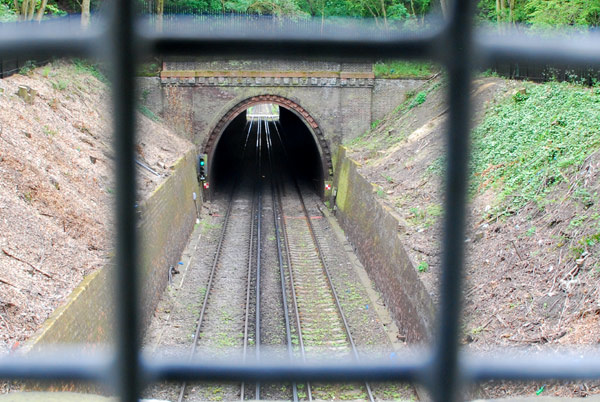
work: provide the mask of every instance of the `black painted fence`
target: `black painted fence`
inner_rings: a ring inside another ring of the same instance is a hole
[[[588,68],[564,66],[559,67],[536,63],[525,64],[521,63],[498,63],[490,70],[500,76],[513,79],[535,81],[533,82],[560,81],[565,81],[579,83],[592,86],[600,83],[600,69],[596,68]]]
[[[0,58],[0,78],[5,78],[20,72],[36,66],[40,66],[45,64],[49,62],[49,59],[35,60],[28,58]]]

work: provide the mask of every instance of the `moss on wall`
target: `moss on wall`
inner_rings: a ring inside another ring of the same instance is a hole
[[[200,194],[196,177],[196,150],[191,150],[177,162],[172,173],[153,193],[150,197],[139,205],[140,215],[139,227],[142,241],[140,249],[140,288],[142,295],[142,320],[144,324],[151,315],[167,283],[169,266],[177,263],[192,231],[196,220],[196,207],[191,193]],[[85,344],[84,349],[92,350],[99,345],[109,343],[114,330],[113,275],[115,269],[123,269],[110,263],[102,269],[88,275],[71,294],[65,303],[54,312],[39,331],[34,335],[22,349],[24,353],[46,349],[49,345],[66,344]],[[202,203],[199,196],[197,203]]]
[[[401,331],[405,334],[409,342],[423,342],[431,339],[434,316],[434,305],[404,249],[397,231],[398,221],[392,211],[377,200],[376,191],[370,183],[358,173],[359,164],[347,157],[344,148],[340,147],[337,159],[337,167],[334,181],[337,187],[336,212],[340,224],[355,247],[359,258],[384,299]]]

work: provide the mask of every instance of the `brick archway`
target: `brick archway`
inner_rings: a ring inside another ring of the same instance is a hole
[[[211,131],[210,134],[203,147],[203,153],[207,154],[209,161],[208,171],[209,179],[212,175],[211,162],[218,143],[221,136],[231,121],[250,107],[258,104],[269,103],[276,104],[289,110],[295,114],[304,122],[314,138],[320,153],[324,180],[330,180],[333,170],[333,168],[330,150],[324,135],[315,119],[303,108],[295,102],[287,98],[276,95],[258,95],[246,99],[238,103],[228,110]]]

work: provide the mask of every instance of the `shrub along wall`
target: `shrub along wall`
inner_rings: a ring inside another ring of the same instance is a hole
[[[171,265],[176,265],[194,227],[197,212],[192,193],[200,194],[196,174],[196,150],[191,150],[175,164],[171,175],[161,183],[149,197],[139,205],[139,230],[141,234],[142,244],[140,248],[140,266],[142,302],[142,320],[145,327],[168,281],[168,270]],[[23,350],[25,352],[42,349],[52,344],[70,344],[85,343],[91,346],[98,344],[107,343],[113,331],[114,304],[112,303],[114,270],[119,268],[110,263],[105,267],[87,276],[71,294],[66,303],[54,311],[44,325],[30,340]],[[198,197],[198,209],[202,200]]]
[[[337,196],[335,202],[337,209],[336,216],[349,239],[355,247],[360,260],[381,293],[399,328],[405,333],[408,342],[422,342],[430,339],[433,331],[434,309],[433,301],[419,278],[405,250],[398,233],[399,222],[390,208],[379,202],[373,185],[358,173],[359,164],[347,157],[345,147],[339,147],[334,182],[337,188]]]

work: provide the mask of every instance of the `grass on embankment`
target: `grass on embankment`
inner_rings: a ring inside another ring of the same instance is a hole
[[[546,197],[558,183],[565,181],[577,188],[579,183],[570,183],[570,178],[590,155],[600,147],[600,88],[592,88],[563,83],[551,82],[544,84],[523,83],[524,89],[507,98],[488,111],[484,120],[472,133],[471,193],[474,197],[490,188],[496,193],[496,203],[489,212],[491,217],[513,214],[529,202],[536,201],[542,208],[548,201]],[[574,193],[584,197],[598,197],[581,190]]]
[[[439,67],[429,62],[393,61],[390,60],[386,61],[380,61],[374,64],[373,69],[376,78],[381,78],[396,79],[405,78],[424,79],[429,78],[440,71]]]

